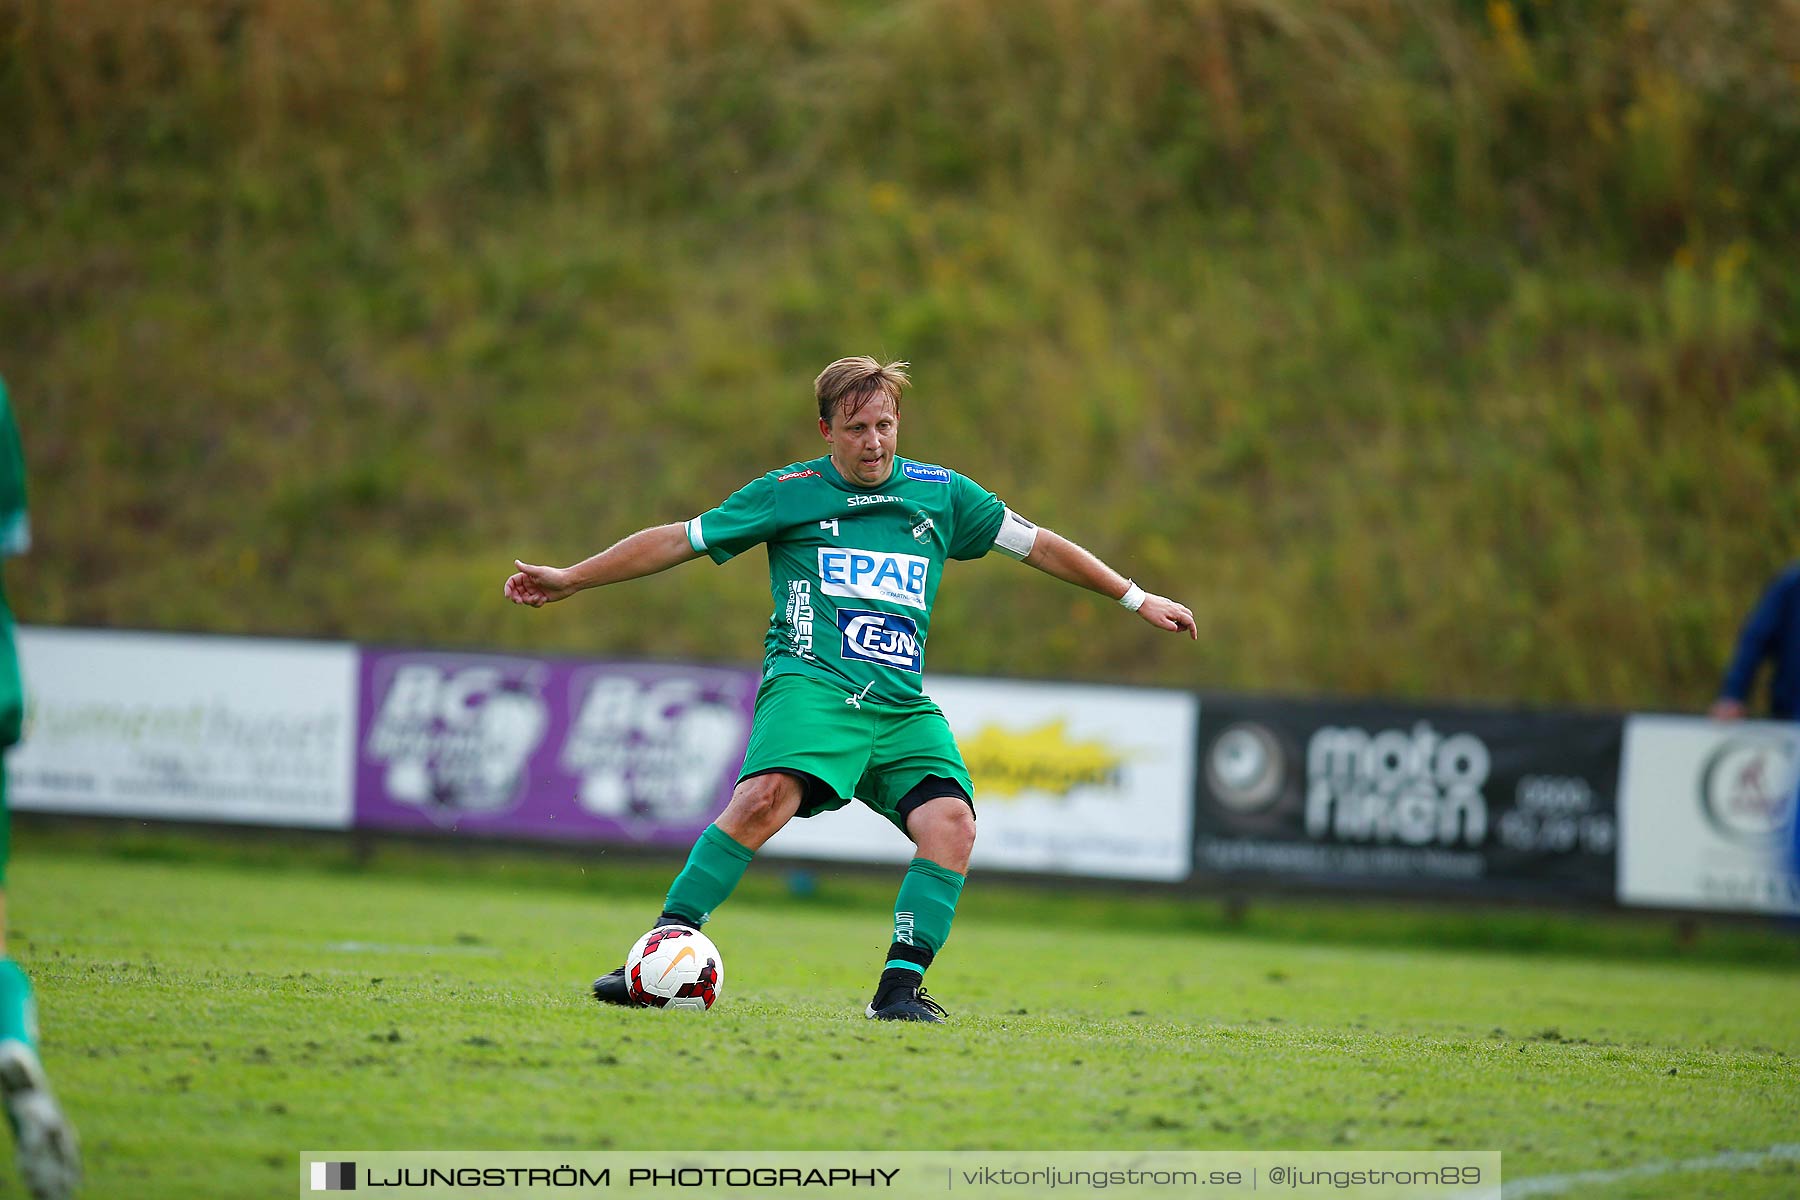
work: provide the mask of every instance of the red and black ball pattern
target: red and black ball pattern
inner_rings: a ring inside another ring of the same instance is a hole
[[[643,985],[641,979],[641,963],[633,965],[629,978],[630,994],[637,1003],[651,1007],[663,1007],[672,999],[700,997],[709,1009],[716,1001],[718,978],[718,966],[716,960],[708,958],[694,982],[684,985],[671,997],[659,996],[648,991]]]
[[[643,956],[647,956],[653,953],[663,942],[682,937],[692,936],[694,931],[685,927],[675,926],[665,926],[655,930],[649,935],[642,952]]]
[[[716,959],[708,957],[693,982],[684,985],[671,996],[658,995],[648,990],[642,982],[642,961],[634,963],[630,969],[628,981],[630,994],[634,1001],[645,1006],[662,1008],[674,999],[700,998],[708,1009],[716,1001],[719,978],[719,967]],[[694,930],[679,926],[666,926],[655,930],[648,937],[638,959],[648,958],[665,942],[694,935]]]

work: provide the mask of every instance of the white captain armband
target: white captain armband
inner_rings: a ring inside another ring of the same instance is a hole
[[[995,538],[994,548],[1016,559],[1023,560],[1032,552],[1038,533],[1038,527],[1015,513],[1009,508],[1004,511],[1003,519]]]

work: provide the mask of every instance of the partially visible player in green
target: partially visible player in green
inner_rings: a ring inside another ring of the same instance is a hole
[[[0,889],[0,1091],[14,1136],[19,1167],[31,1195],[39,1200],[57,1200],[72,1195],[80,1176],[76,1136],[55,1100],[37,1052],[37,1025],[30,981],[21,967],[4,953],[5,917],[4,891]],[[3,380],[0,380],[0,558],[23,554],[29,547],[30,539],[22,449]],[[23,699],[11,612],[0,586],[0,752],[16,743],[22,731]],[[3,882],[9,847],[10,823],[5,803],[5,771],[0,768],[0,886]]]
[[[739,780],[725,811],[702,834],[669,892],[658,924],[700,927],[730,894],[757,850],[791,819],[839,809],[855,798],[893,823],[917,848],[897,895],[892,942],[867,1015],[876,1019],[938,1022],[945,1013],[923,990],[922,977],[948,936],[976,836],[973,785],[943,713],[920,689],[931,612],[947,559],[975,559],[996,549],[1056,577],[1113,598],[1157,629],[1198,636],[1191,611],[1170,599],[1148,593],[1075,544],[1012,513],[994,494],[948,468],[896,456],[906,364],[856,357],[834,361],[815,380],[819,432],[830,448],[826,456],[768,472],[693,520],[646,529],[567,569],[518,563],[503,592],[515,603],[538,607],[590,588],[645,576],[707,554],[720,564],[760,543],[767,546],[773,607],[749,745]],[[634,1003],[623,967],[596,981],[594,995],[605,1003]]]

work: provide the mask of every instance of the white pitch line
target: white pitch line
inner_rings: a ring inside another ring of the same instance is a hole
[[[1725,1152],[1708,1157],[1651,1162],[1628,1167],[1538,1176],[1521,1179],[1504,1179],[1499,1193],[1485,1193],[1480,1200],[1521,1200],[1526,1197],[1552,1196],[1583,1188],[1633,1179],[1683,1172],[1722,1170],[1751,1170],[1773,1162],[1800,1161],[1800,1143],[1782,1143],[1761,1150]]]
[[[414,945],[351,941],[339,941],[324,944],[326,950],[348,953],[372,953],[402,955],[433,955],[440,954],[488,956],[499,953],[497,948],[481,945]]]

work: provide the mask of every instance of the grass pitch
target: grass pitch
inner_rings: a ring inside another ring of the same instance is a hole
[[[723,1000],[706,1016],[597,1009],[585,992],[653,917],[666,868],[522,861],[505,868],[355,871],[315,854],[252,861],[146,861],[37,836],[11,871],[12,950],[38,983],[46,1061],[83,1135],[92,1197],[290,1196],[298,1152],[307,1149],[965,1148],[1502,1149],[1510,1180],[1664,1162],[1793,1142],[1800,1105],[1800,978],[1789,938],[1740,933],[1737,951],[1764,963],[1400,943],[1491,919],[1458,915],[1435,927],[1384,909],[1331,918],[1361,935],[1309,935],[1307,909],[1284,932],[1185,927],[1202,902],[1033,893],[978,879],[930,984],[954,1015],[945,1028],[876,1025],[860,1016],[886,942],[885,883],[831,880],[810,903],[782,897],[779,868],[764,863],[709,929],[727,960]],[[1566,1191],[1584,1196],[1796,1195],[1800,1178],[1793,1159],[1737,1170],[1650,1174]],[[0,1194],[19,1194],[7,1160]]]

